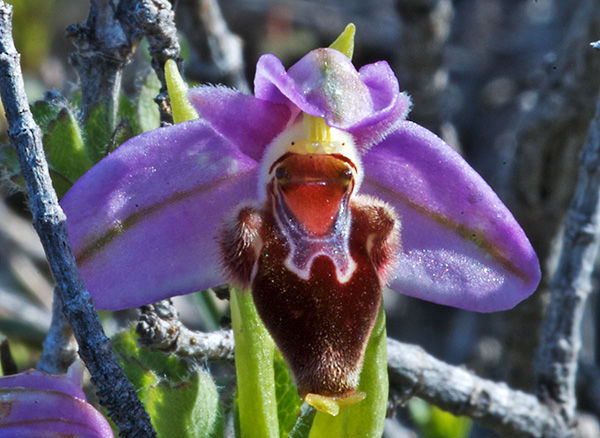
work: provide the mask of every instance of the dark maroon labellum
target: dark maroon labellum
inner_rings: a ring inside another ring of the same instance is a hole
[[[394,212],[384,203],[375,199],[353,195],[355,167],[345,156],[318,154],[313,155],[287,154],[277,165],[267,189],[267,200],[263,208],[242,207],[224,230],[221,241],[226,268],[231,278],[245,287],[250,286],[258,313],[284,356],[294,376],[301,397],[313,394],[330,397],[346,397],[355,393],[367,343],[379,309],[386,271],[399,244],[398,224]]]

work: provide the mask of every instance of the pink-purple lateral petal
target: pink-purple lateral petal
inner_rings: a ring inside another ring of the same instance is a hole
[[[362,158],[366,176],[361,190],[383,199],[395,208],[400,217],[402,248],[393,280],[390,287],[398,292],[442,304],[483,312],[509,309],[528,296],[535,290],[540,278],[539,262],[527,238],[511,214],[488,185],[453,149],[429,131],[411,122],[403,122],[398,129]]]
[[[73,436],[95,438],[112,438],[113,434],[110,426],[104,417],[93,407],[87,403],[79,385],[69,377],[50,375],[35,371],[29,371],[20,374],[0,378],[0,438],[8,438]]]
[[[190,89],[188,93],[188,98],[199,114],[200,118],[208,122],[213,129],[237,146],[242,153],[257,161],[261,160],[265,146],[271,142],[286,126],[292,117],[292,113],[287,105],[279,104],[249,96],[228,88],[222,87],[203,86]]]
[[[191,121],[145,133],[130,140],[100,162],[81,178],[60,202],[68,218],[67,226],[77,261],[86,285],[100,309],[118,309],[139,306],[177,295],[205,289],[224,283],[215,239],[225,214],[240,201],[256,198],[257,176],[257,162],[243,153],[202,121]]]

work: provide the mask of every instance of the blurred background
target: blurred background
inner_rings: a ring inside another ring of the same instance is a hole
[[[396,73],[402,89],[412,96],[413,108],[409,118],[436,132],[464,155],[506,202],[525,229],[542,262],[543,280],[538,293],[512,311],[483,315],[447,308],[391,293],[384,295],[388,316],[388,335],[401,341],[418,344],[437,357],[453,364],[464,364],[486,378],[507,380],[511,386],[531,391],[534,383],[533,363],[550,280],[560,246],[562,220],[569,205],[577,176],[578,156],[597,102],[600,85],[600,53],[589,46],[600,37],[600,2],[589,0],[570,2],[555,0],[346,0],[297,1],[285,0],[180,0],[176,2],[176,14],[187,80],[191,83],[218,83],[251,89],[255,63],[262,53],[276,53],[288,67],[313,48],[329,45],[350,21],[357,26],[354,64],[358,66],[385,59]],[[53,285],[37,235],[31,226],[25,195],[8,182],[5,171],[0,189],[0,336],[8,336],[20,370],[35,366],[50,321]],[[75,47],[66,35],[66,27],[86,20],[90,3],[79,0],[8,0],[14,7],[14,33],[17,49],[21,52],[28,97],[32,103],[45,97],[46,90],[55,90],[69,99],[78,92],[78,76],[68,60]],[[579,436],[600,436],[597,418],[600,408],[600,390],[596,390],[600,349],[597,344],[598,303],[596,290],[588,303],[583,326],[579,404],[583,413]],[[193,329],[212,330],[226,323],[227,302],[205,293],[177,299],[184,322]],[[122,89],[133,100],[141,81],[152,72],[145,43],[141,45],[124,73]],[[243,64],[232,60],[205,36],[222,30],[211,29],[225,23],[243,49]],[[102,314],[108,332],[113,332],[137,316],[134,311]],[[397,423],[389,426],[388,436],[417,436]],[[400,409],[398,415],[406,424],[415,423],[415,417]],[[0,144],[7,144],[6,122],[1,119]],[[472,437],[496,436],[474,426]]]

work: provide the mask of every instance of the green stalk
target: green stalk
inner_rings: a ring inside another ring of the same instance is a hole
[[[387,408],[389,386],[387,368],[387,348],[385,318],[385,314],[382,304],[375,325],[367,346],[364,362],[357,391],[367,393],[366,399],[342,411],[336,417],[317,411],[311,430],[309,438],[352,438],[356,437],[367,438],[377,438],[382,437]]]
[[[244,292],[232,287],[231,292],[231,314],[235,344],[235,360],[238,385],[238,400],[241,432],[242,438],[279,438],[279,432],[273,363],[274,355],[274,343],[259,317],[253,302],[250,292]]]

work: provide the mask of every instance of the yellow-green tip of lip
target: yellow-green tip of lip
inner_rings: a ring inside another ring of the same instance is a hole
[[[176,63],[173,59],[169,59],[165,64],[165,77],[171,105],[174,124],[186,121],[198,119],[199,117],[198,113],[188,100],[187,95],[188,86],[183,79],[180,74]]]
[[[356,28],[354,24],[350,22],[336,40],[330,45],[330,48],[337,50],[341,52],[346,55],[350,59],[352,59],[354,50],[354,39]]]
[[[365,399],[367,394],[363,392],[358,392],[348,396],[340,397],[333,397],[310,393],[305,396],[305,401],[319,411],[336,417],[342,409],[349,407]]]

